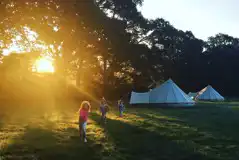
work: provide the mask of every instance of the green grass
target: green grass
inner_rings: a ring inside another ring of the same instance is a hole
[[[152,109],[142,108],[128,108],[124,118],[120,118],[114,113],[109,114],[106,125],[101,125],[98,123],[100,118],[97,112],[91,113],[91,118],[89,122],[87,131],[89,142],[85,144],[80,141],[78,133],[77,114],[71,109],[62,109],[45,106],[46,109],[16,109],[13,111],[5,113],[1,112],[0,127],[0,160],[17,159],[51,160],[55,159],[59,160],[64,159],[78,159],[129,160],[157,160],[161,159],[166,160],[207,160],[211,159],[220,160],[239,160],[239,103],[218,104],[214,103],[206,104],[205,103],[193,108],[169,109],[164,109],[156,108]],[[70,103],[67,107],[71,108]]]

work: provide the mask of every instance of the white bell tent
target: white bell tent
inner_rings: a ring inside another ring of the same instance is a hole
[[[212,101],[223,101],[224,99],[224,97],[219,94],[211,85],[208,85],[208,86],[204,88],[199,92],[198,91],[198,95],[196,97],[197,100]]]
[[[131,104],[148,104],[149,102],[149,92],[143,93],[141,93],[131,92],[130,103]]]
[[[196,103],[185,93],[170,79],[168,80],[158,87],[153,89],[150,93],[149,99],[149,103],[160,104],[168,104],[185,105],[190,105]]]

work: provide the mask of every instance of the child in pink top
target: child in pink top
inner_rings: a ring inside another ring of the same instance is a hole
[[[84,142],[87,142],[86,135],[86,129],[88,117],[91,107],[90,103],[87,101],[83,101],[81,104],[80,108],[78,112],[79,112],[79,130],[81,138],[83,138]]]

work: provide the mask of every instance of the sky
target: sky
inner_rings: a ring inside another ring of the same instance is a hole
[[[163,18],[171,23],[175,28],[180,29],[184,31],[188,30],[192,31],[195,36],[206,41],[208,37],[216,35],[218,33],[223,33],[228,34],[234,37],[239,37],[239,17],[238,19],[239,11],[239,0],[144,0],[144,4],[140,9],[143,15],[147,18],[153,19],[158,18]]]

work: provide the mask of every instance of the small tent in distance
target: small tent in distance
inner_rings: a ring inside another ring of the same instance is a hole
[[[185,93],[170,79],[168,80],[158,87],[153,89],[154,90],[150,91],[149,99],[149,103],[158,104],[164,104],[182,106],[189,106],[194,104],[195,102]]]
[[[211,85],[208,85],[208,86],[204,88],[199,92],[198,93],[195,99],[197,100],[208,101],[224,101],[224,97],[219,94]]]
[[[149,102],[149,92],[141,93],[131,92],[130,103],[131,104],[148,104]]]

